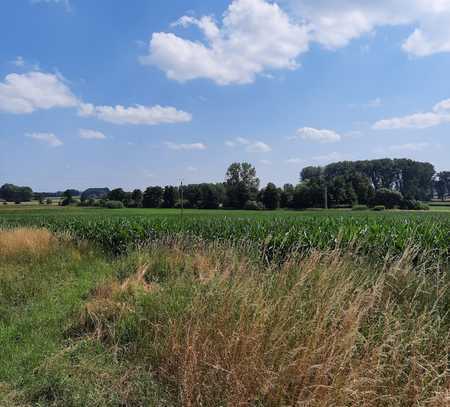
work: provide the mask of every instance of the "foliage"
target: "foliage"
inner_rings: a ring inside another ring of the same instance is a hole
[[[104,204],[103,206],[106,208],[111,209],[120,209],[124,208],[124,206],[122,202],[120,201],[111,200],[107,200]]]
[[[226,175],[226,181],[225,188],[226,186],[227,205],[232,208],[239,209],[243,209],[247,201],[255,201],[257,197],[260,181],[256,174],[256,169],[250,164],[245,162],[243,163],[234,163],[229,166]]]
[[[27,187],[22,187],[11,184],[4,184],[0,189],[0,198],[8,202],[27,202],[31,201],[33,196],[33,192],[31,188]]]
[[[396,207],[400,206],[403,199],[402,193],[385,188],[382,188],[377,190],[373,199],[372,203],[376,206],[380,206],[380,205],[384,206],[388,209],[392,209]]]

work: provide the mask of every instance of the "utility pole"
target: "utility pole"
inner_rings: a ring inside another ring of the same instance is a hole
[[[183,181],[181,180],[180,194],[181,196],[181,219],[183,223],[184,206],[183,188]]]

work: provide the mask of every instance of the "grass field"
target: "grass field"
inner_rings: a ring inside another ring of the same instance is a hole
[[[52,208],[0,207],[0,405],[7,407],[42,406],[286,406],[441,406],[450,405],[450,272],[449,268],[450,214],[445,212],[415,213],[396,211],[382,213],[349,211],[261,212],[233,211],[185,211],[182,220],[178,210]]]

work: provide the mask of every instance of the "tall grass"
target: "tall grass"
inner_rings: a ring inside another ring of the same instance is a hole
[[[72,332],[78,337],[90,337],[108,347],[111,352],[156,375],[159,381],[170,389],[174,403],[187,406],[250,405],[279,406],[285,405],[324,406],[348,405],[385,406],[447,405],[450,401],[449,340],[450,280],[448,270],[410,263],[412,252],[406,250],[401,258],[377,268],[351,258],[341,251],[314,252],[305,257],[293,256],[281,266],[266,265],[233,249],[199,244],[193,248],[157,246],[126,261],[133,273],[112,281],[94,291]]]

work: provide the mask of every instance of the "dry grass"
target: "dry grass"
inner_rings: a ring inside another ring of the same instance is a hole
[[[395,262],[388,262],[384,270],[375,270],[365,265],[357,264],[341,253],[313,253],[306,259],[293,258],[278,269],[265,268],[228,250],[204,247],[189,251],[174,248],[155,251],[141,260],[147,265],[123,283],[111,282],[95,292],[82,317],[83,324],[101,340],[132,350],[128,356],[154,371],[162,381],[173,388],[182,406],[419,406],[450,406],[450,382],[449,361],[450,345],[448,308],[450,303],[449,277],[443,270],[426,270],[408,263],[408,254]],[[158,279],[157,289],[147,289],[152,278]],[[128,344],[121,343],[125,335]]]
[[[57,241],[55,237],[47,229],[25,228],[16,228],[18,229],[6,230],[0,230],[0,256],[11,257],[24,255],[41,256],[47,255],[54,248]]]

